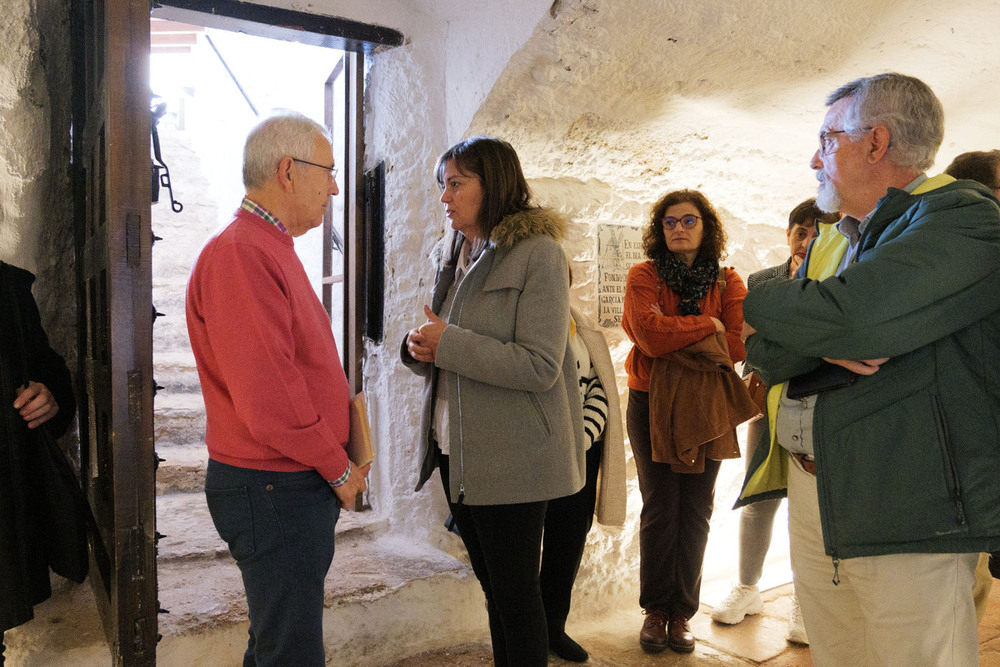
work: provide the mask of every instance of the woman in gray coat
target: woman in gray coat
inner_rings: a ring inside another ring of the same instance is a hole
[[[478,136],[455,145],[438,159],[436,175],[452,231],[441,255],[431,305],[423,307],[427,322],[407,334],[401,352],[403,362],[426,379],[422,434],[425,450],[418,490],[437,466],[457,525],[486,597],[495,664],[522,667],[548,664],[548,638],[539,585],[539,562],[546,501],[578,492],[585,479],[585,438],[575,359],[569,348],[570,320],[567,261],[560,244],[567,223],[558,213],[534,205],[517,157],[509,143]]]

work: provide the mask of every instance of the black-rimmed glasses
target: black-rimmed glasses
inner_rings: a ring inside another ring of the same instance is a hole
[[[664,217],[662,221],[664,227],[673,230],[679,222],[684,228],[689,229],[694,227],[701,218],[701,217],[691,214],[685,215],[680,218],[668,217]]]
[[[338,172],[338,168],[334,165],[335,166],[328,166],[312,162],[305,160],[292,157],[293,162],[296,162],[318,167],[329,172],[330,178],[333,179],[335,178]]]

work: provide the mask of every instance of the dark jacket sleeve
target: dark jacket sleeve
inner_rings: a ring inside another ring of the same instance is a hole
[[[820,359],[800,356],[762,336],[750,336],[746,341],[746,363],[744,367],[744,375],[756,370],[764,383],[770,386],[811,370],[820,364]],[[748,293],[771,281],[787,281],[790,259],[784,263],[752,273],[748,279]],[[808,256],[800,269],[803,274],[808,262]]]
[[[456,232],[441,241],[435,249],[435,253],[440,255],[439,260],[441,264],[436,271],[431,302],[431,307],[437,315],[447,317],[447,313],[442,314],[441,310],[449,289],[455,277],[455,273],[458,260],[464,240],[462,235]],[[409,329],[403,336],[400,348],[400,358],[403,364],[412,372],[419,376],[426,377],[430,375],[434,369],[434,363],[417,361],[409,353],[407,345],[409,334]]]
[[[768,387],[812,370],[822,363],[821,359],[813,357],[804,357],[760,335],[751,335],[745,342],[747,357],[747,364],[753,367],[759,374],[762,380]]]
[[[785,261],[784,263],[754,272],[750,274],[747,280],[747,289],[751,290],[759,285],[771,280],[780,279],[787,279],[788,272],[791,259]]]
[[[996,310],[996,296],[1000,291],[1000,225],[995,201],[952,191],[913,202],[908,209],[892,217],[873,245],[866,246],[864,237],[859,260],[846,268],[840,275],[823,280],[772,281],[755,288],[744,301],[747,320],[761,335],[802,355],[840,359],[866,359],[900,356],[961,330]]]
[[[409,335],[409,330],[404,335],[400,347],[400,358],[405,367],[414,373],[421,376],[428,376],[433,369],[433,364],[419,361],[412,357],[408,350],[407,343]]]
[[[43,425],[56,438],[65,433],[72,421],[76,411],[76,402],[69,370],[63,358],[50,345],[46,334],[42,327],[40,314],[30,288],[35,278],[30,272],[7,265],[7,276],[11,281],[24,341],[25,381],[34,381],[44,384],[52,393],[59,407],[57,415]]]

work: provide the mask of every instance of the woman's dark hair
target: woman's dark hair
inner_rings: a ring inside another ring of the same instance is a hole
[[[667,193],[653,206],[648,224],[643,235],[643,248],[648,258],[653,259],[664,256],[669,251],[663,231],[662,220],[666,210],[672,206],[683,203],[690,203],[696,207],[702,220],[703,234],[698,256],[718,261],[723,257],[727,237],[717,213],[705,196],[698,191],[685,189]]]
[[[480,212],[479,226],[484,238],[489,239],[493,228],[507,215],[534,208],[532,195],[524,177],[517,154],[508,142],[496,138],[479,136],[467,139],[452,146],[439,157],[434,174],[440,187],[444,187],[443,175],[445,164],[451,159],[462,174],[478,176],[483,190],[483,200]]]
[[[789,215],[787,229],[792,229],[795,225],[810,226],[816,226],[817,222],[822,223],[836,223],[840,218],[839,213],[825,213],[818,208],[815,198],[811,198],[802,202],[792,209]]]
[[[978,182],[992,189],[1000,189],[1000,182],[997,182],[997,167],[1000,162],[1000,150],[992,150],[990,151],[976,151],[964,153],[956,157],[949,166],[945,169],[945,173],[955,178],[973,180]]]

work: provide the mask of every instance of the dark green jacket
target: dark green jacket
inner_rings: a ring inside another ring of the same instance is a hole
[[[860,239],[856,260],[838,276],[821,280],[772,281],[753,290],[744,301],[744,317],[759,333],[748,340],[748,358],[769,386],[814,368],[822,357],[841,359],[891,358],[873,376],[859,377],[851,386],[819,394],[815,408],[813,430],[821,518],[827,554],[835,558],[914,552],[979,552],[1000,549],[1000,207],[991,192],[977,184],[938,177],[911,194],[892,188],[879,202]]]

